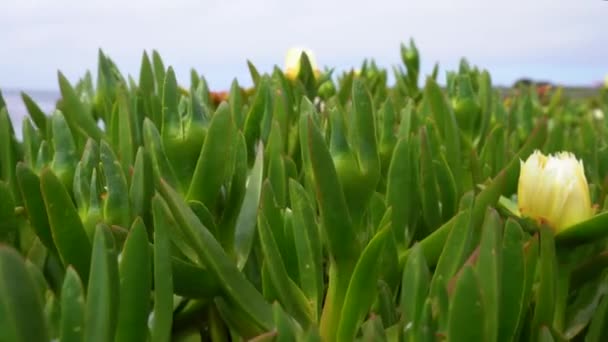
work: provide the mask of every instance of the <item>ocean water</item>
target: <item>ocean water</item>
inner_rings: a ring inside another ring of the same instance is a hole
[[[46,90],[26,90],[2,89],[2,95],[6,104],[8,113],[11,119],[13,127],[18,138],[21,139],[22,135],[22,124],[24,119],[29,116],[29,115],[21,96],[21,92],[23,92],[30,96],[47,115],[50,115],[55,108],[56,101],[60,98],[60,94],[58,91]]]

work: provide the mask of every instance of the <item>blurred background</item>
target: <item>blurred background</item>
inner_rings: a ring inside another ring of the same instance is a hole
[[[423,76],[430,73],[435,63],[440,65],[440,83],[444,83],[445,70],[455,69],[461,57],[490,72],[495,85],[509,86],[522,77],[574,87],[589,88],[601,86],[608,74],[608,0],[543,0],[531,1],[519,0],[501,1],[471,0],[449,1],[367,0],[309,1],[265,0],[219,0],[129,1],[105,0],[69,1],[1,0],[0,5],[0,86],[17,131],[25,111],[20,96],[21,91],[28,93],[46,110],[51,110],[58,95],[57,70],[61,70],[73,84],[89,69],[95,76],[98,50],[102,50],[116,62],[121,71],[137,79],[143,50],[157,49],[168,67],[173,65],[180,84],[188,84],[191,67],[204,75],[213,91],[227,90],[235,77],[244,86],[252,84],[247,67],[248,59],[262,72],[270,72],[275,64],[282,68],[287,50],[295,46],[312,49],[320,68],[333,67],[338,72],[359,67],[364,59],[374,59],[379,66],[389,68],[400,63],[399,45],[414,40],[420,52]]]

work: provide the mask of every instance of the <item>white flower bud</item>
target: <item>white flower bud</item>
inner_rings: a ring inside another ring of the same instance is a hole
[[[577,160],[573,154],[566,152],[562,152],[555,155],[546,156],[536,150],[525,162],[521,162],[520,174],[518,188],[518,206],[522,216],[529,217],[541,223],[547,224],[556,230],[560,231],[573,225],[590,218],[594,212],[591,202],[588,184],[584,172],[584,167],[582,161]]]

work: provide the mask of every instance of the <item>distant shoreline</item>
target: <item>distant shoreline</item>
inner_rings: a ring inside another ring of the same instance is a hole
[[[13,121],[16,130],[20,131],[23,118],[28,115],[27,110],[21,98],[21,93],[23,92],[30,96],[40,107],[45,113],[50,114],[55,107],[56,102],[60,99],[61,95],[60,90],[42,89],[26,89],[4,88],[0,88],[5,101],[7,105],[7,110]],[[565,95],[574,98],[580,98],[593,96],[598,93],[601,87],[591,86],[563,86]],[[512,87],[499,85],[494,88],[499,90],[503,96],[508,95]]]

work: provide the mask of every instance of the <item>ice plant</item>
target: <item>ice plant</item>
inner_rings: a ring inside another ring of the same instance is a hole
[[[541,340],[608,341],[608,297],[597,294],[608,285],[607,265],[608,207],[596,215],[591,203],[607,203],[608,154],[602,144],[608,100],[606,88],[573,92],[566,86],[551,95],[550,119],[538,105],[534,88],[499,89],[492,84],[491,75],[462,59],[457,70],[447,71],[447,88],[438,85],[438,64],[420,88],[420,58],[413,42],[402,48],[402,63],[393,67],[395,86],[388,85],[389,71],[366,59],[359,70],[319,71],[311,51],[293,48],[288,55],[287,70],[262,73],[248,61],[253,86],[244,88],[235,80],[227,91],[212,91],[204,77],[193,69],[186,85],[156,51],[142,56],[139,78],[121,74],[111,59],[100,50],[96,81],[90,72],[73,85],[59,72],[60,101],[48,111],[23,92],[22,97],[29,116],[22,121],[21,138],[7,108],[15,94],[0,95],[0,341],[167,341],[171,340],[390,341],[424,341],[439,338],[456,342]],[[583,166],[570,152],[547,156],[533,150],[543,148],[579,152],[591,177],[588,189]],[[537,231],[521,220],[521,213],[543,224]],[[516,192],[520,173],[519,204],[506,197]]]
[[[310,49],[300,48],[290,48],[287,53],[285,61],[285,72],[288,78],[292,79],[296,78],[300,70],[302,53],[305,53],[316,76],[319,74],[319,69],[317,65],[315,57],[313,53]]]
[[[592,112],[593,118],[597,120],[602,120],[604,119],[604,115],[603,111],[599,108],[594,108]]]
[[[573,225],[590,218],[593,214],[588,185],[584,172],[583,162],[579,160],[570,152],[562,152],[552,155],[545,156],[537,149],[525,162],[521,161],[521,165],[518,189],[518,206],[522,216],[531,218],[540,223],[547,224],[557,231],[563,230]]]

